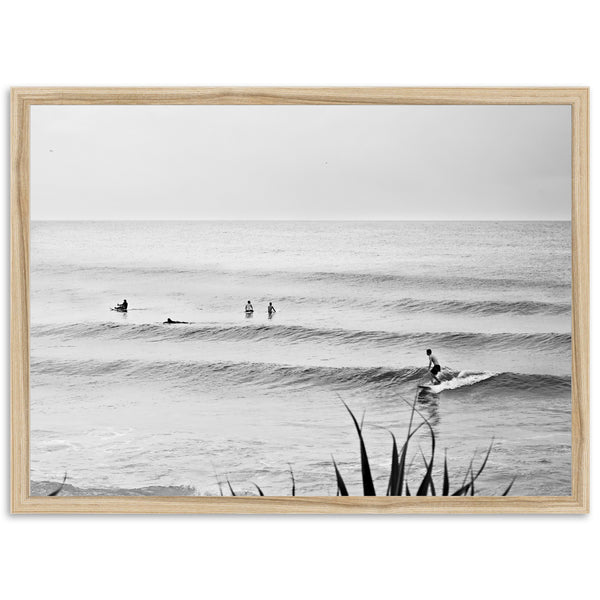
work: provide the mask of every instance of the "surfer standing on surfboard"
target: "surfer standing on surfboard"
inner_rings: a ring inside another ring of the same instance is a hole
[[[438,379],[437,375],[441,370],[438,359],[433,354],[431,349],[426,349],[426,353],[429,358],[429,362],[428,369],[431,368],[430,371],[433,383],[434,379],[437,384],[439,384],[442,382]]]

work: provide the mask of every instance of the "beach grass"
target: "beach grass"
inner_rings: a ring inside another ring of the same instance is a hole
[[[461,483],[452,492],[446,451],[444,453],[443,470],[441,485],[436,486],[433,475],[436,455],[436,437],[434,429],[428,419],[417,409],[418,392],[412,403],[402,398],[411,408],[408,428],[403,444],[399,447],[396,436],[390,431],[392,441],[391,456],[386,496],[411,496],[410,489],[416,490],[415,496],[437,496],[437,490],[441,490],[441,496],[473,496],[477,494],[476,482],[486,467],[493,447],[493,438],[479,467],[475,469],[473,465],[474,458],[471,459]],[[340,398],[343,405],[350,416],[359,441],[360,469],[362,485],[362,496],[377,496],[373,475],[363,434],[364,416],[359,422],[351,408]],[[423,427],[427,428],[431,444],[429,459],[421,452],[424,465],[424,474],[415,481],[411,481],[409,488],[408,474],[411,464],[407,465],[407,458],[411,440]],[[356,494],[351,494],[333,455],[332,458],[337,496],[348,496]],[[296,496],[296,478],[291,464],[289,464],[291,483],[291,496]],[[65,473],[62,483],[47,496],[58,496],[65,485],[67,477]],[[224,479],[231,496],[245,495],[236,493],[228,477]],[[516,478],[514,476],[501,496],[508,496]],[[260,497],[266,495],[257,483],[251,482]],[[216,472],[215,472],[219,493],[223,496],[223,486]],[[415,425],[416,418],[421,420]]]
[[[416,407],[418,396],[418,392],[412,404],[403,399],[411,406],[411,411],[408,429],[404,443],[399,451],[395,435],[391,431],[392,444],[390,472],[385,496],[411,496],[407,475],[406,460],[410,442],[414,435],[424,426],[428,428],[431,442],[431,453],[428,459],[423,455],[425,472],[421,479],[411,483],[411,487],[416,490],[415,496],[437,496],[435,481],[433,476],[436,446],[436,437],[435,432],[429,421]],[[444,460],[442,482],[437,489],[441,489],[441,496],[473,496],[477,493],[475,484],[487,465],[493,446],[493,439],[477,471],[473,467],[473,458],[468,467],[462,482],[452,493],[449,473],[447,456],[444,452]],[[364,496],[376,496],[372,473],[362,432],[363,422],[359,423],[354,414],[347,404],[341,400],[350,415],[359,439],[361,474]],[[332,456],[337,488],[337,495],[344,496],[351,495],[336,462]],[[501,496],[508,495],[516,478],[515,476]],[[421,419],[421,423],[413,427],[416,415]]]
[[[482,461],[478,468],[473,468],[474,457],[470,462],[461,483],[456,485],[454,491],[451,490],[447,453],[444,453],[442,482],[437,487],[433,477],[436,454],[436,437],[434,429],[428,419],[417,409],[418,392],[412,403],[402,399],[411,409],[408,429],[403,443],[400,449],[395,434],[390,432],[392,440],[391,461],[385,496],[412,496],[410,489],[416,490],[415,496],[436,496],[439,489],[442,496],[474,496],[481,493],[476,483],[486,467],[495,441],[492,440]],[[360,470],[362,485],[362,496],[376,496],[373,471],[370,464],[366,445],[363,435],[364,415],[360,422],[344,400],[339,398],[350,416],[359,441]],[[429,459],[422,454],[425,473],[418,479],[409,483],[407,474],[411,465],[406,466],[410,443],[417,432],[424,427],[428,429],[431,446]],[[332,458],[337,496],[348,496],[356,494],[351,494],[333,455]],[[296,495],[296,485],[293,470],[289,465],[292,481],[292,496]],[[515,481],[515,476],[501,495],[508,495]],[[232,496],[236,496],[231,484],[227,478],[227,483]],[[265,495],[257,484],[253,483],[261,497]],[[416,418],[420,419],[420,423],[415,424]]]

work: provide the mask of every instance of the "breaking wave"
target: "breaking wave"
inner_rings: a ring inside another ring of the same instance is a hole
[[[268,388],[285,390],[288,386],[299,387],[325,386],[342,389],[369,388],[392,388],[404,384],[417,384],[427,377],[428,369],[417,367],[407,367],[396,369],[381,367],[374,368],[309,366],[254,362],[151,361],[137,360],[106,361],[94,360],[73,361],[69,360],[32,360],[31,371],[38,375],[60,375],[74,377],[80,376],[85,377],[105,375],[112,375],[109,381],[114,382],[115,377],[126,380],[154,379],[164,381],[177,382],[181,385],[192,386],[217,378],[222,382],[237,384],[252,384],[264,386]],[[571,382],[570,376],[527,374],[508,372],[501,373],[460,371],[444,368],[442,372],[443,384],[439,391],[452,390],[468,386],[481,385],[483,389],[509,389],[513,391],[524,391],[543,390],[556,392],[570,390]]]
[[[123,324],[104,323],[33,326],[33,336],[55,336],[67,339],[90,337],[102,339],[134,339],[150,341],[175,340],[182,341],[282,341],[289,344],[311,342],[319,342],[377,347],[389,347],[397,345],[422,346],[429,345],[476,348],[480,350],[505,349],[524,349],[570,351],[571,335],[567,333],[503,333],[447,332],[404,333],[374,330],[352,330],[337,328],[318,328],[290,325],[193,325]]]

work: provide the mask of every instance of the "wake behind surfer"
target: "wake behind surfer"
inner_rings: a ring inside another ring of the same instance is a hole
[[[441,369],[439,362],[435,355],[433,354],[431,349],[427,349],[426,353],[429,359],[428,369],[430,369],[431,380],[438,384],[442,383],[437,376]]]

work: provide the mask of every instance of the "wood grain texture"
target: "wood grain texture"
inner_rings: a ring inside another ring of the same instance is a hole
[[[589,91],[586,90],[572,106],[572,313],[572,493],[585,512],[589,512],[590,433],[589,390],[589,220]]]
[[[217,497],[60,497],[30,497],[13,512],[24,513],[134,513],[235,514],[253,513],[320,514],[332,513],[403,514],[428,513],[446,514],[450,513],[469,514],[502,513],[522,514],[533,513],[561,514],[588,512],[572,497],[399,497]]]
[[[29,107],[26,97],[12,89],[11,94],[11,321],[11,362],[10,366],[11,378],[11,507],[16,513],[29,497],[29,323],[29,226],[30,222],[29,203],[29,176],[30,128]]]
[[[378,87],[352,88],[339,87],[335,88],[222,87],[212,88],[77,88],[16,88],[12,91],[28,104],[63,105],[86,104],[98,105],[109,104],[125,105],[214,104],[257,104],[261,105],[284,104],[434,104],[574,104],[588,91],[584,88],[400,88]]]
[[[11,96],[11,509],[13,513],[377,513],[589,513],[589,157],[589,90],[585,88],[254,88],[229,87],[209,88],[51,88],[12,88]],[[571,106],[572,121],[572,495],[555,497],[421,497],[51,497],[31,497],[29,491],[29,251],[30,106],[35,105],[62,105],[93,105],[298,104],[311,105],[334,104],[413,104],[426,105],[462,104],[563,104]]]

